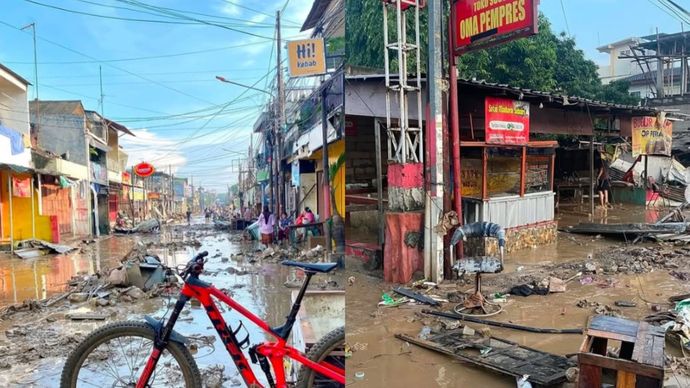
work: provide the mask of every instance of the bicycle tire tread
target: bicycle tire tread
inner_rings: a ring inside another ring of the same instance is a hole
[[[61,374],[60,383],[60,388],[72,388],[76,386],[74,383],[79,374],[78,368],[93,350],[106,339],[118,337],[137,336],[145,336],[147,333],[152,339],[155,335],[153,330],[146,322],[130,321],[121,321],[111,323],[99,328],[92,332],[71,352],[66,361]],[[202,387],[202,380],[198,367],[192,355],[186,347],[176,342],[170,341],[166,349],[170,352],[179,364],[184,376],[189,377],[191,387]]]
[[[325,359],[328,353],[326,353],[339,343],[345,343],[345,327],[340,327],[328,333],[323,337],[313,346],[311,348],[307,354],[307,358],[315,362],[320,362]],[[296,385],[294,386],[297,388],[311,388],[309,384],[312,376],[317,372],[304,366],[301,366]]]

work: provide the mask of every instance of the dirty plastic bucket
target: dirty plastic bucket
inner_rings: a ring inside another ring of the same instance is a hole
[[[251,238],[255,240],[259,240],[260,239],[259,230],[259,222],[257,221],[245,228],[245,231],[247,231],[251,237]]]

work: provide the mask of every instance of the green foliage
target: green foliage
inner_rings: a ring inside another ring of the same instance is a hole
[[[629,87],[629,82],[621,80],[613,81],[608,84],[603,86],[598,95],[597,98],[605,101],[611,101],[623,104],[636,105],[640,102],[639,98],[631,95],[628,93]]]
[[[552,92],[559,92],[570,95],[628,104],[637,104],[637,99],[629,95],[623,84],[615,83],[603,87],[598,77],[596,64],[585,57],[584,52],[576,47],[576,41],[563,33],[557,35],[553,31],[550,23],[544,15],[539,14],[539,32],[536,36],[515,40],[499,46],[466,54],[459,58],[458,67],[462,78],[474,78],[526,88]],[[381,0],[346,0],[346,49],[347,63],[351,65],[379,69],[384,69],[383,26]],[[428,31],[426,12],[422,11],[420,19],[420,28],[422,51],[422,73],[426,71],[426,46]],[[408,19],[408,26],[412,26],[411,19]],[[412,38],[412,27],[408,33]]]

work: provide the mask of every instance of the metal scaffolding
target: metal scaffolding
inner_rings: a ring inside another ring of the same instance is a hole
[[[424,0],[383,0],[384,31],[384,48],[386,95],[386,126],[388,137],[388,160],[398,163],[423,163],[422,108],[421,65],[419,18],[420,8],[424,6]],[[414,44],[407,41],[407,25],[406,14],[411,8],[414,15]],[[409,99],[416,100],[417,108],[417,118],[415,127],[410,127],[409,112]],[[392,125],[392,99],[397,98],[399,117],[397,125]],[[389,36],[389,13],[391,6],[395,14],[395,33],[393,37]],[[390,61],[390,50],[397,56],[397,61]],[[394,73],[393,67],[398,67]],[[407,76],[411,74],[412,80]]]

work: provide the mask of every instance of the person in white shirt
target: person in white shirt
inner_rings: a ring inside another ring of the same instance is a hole
[[[268,207],[269,206],[264,206],[263,211],[259,217],[259,231],[261,234],[261,240],[263,244],[268,245],[272,243],[273,238],[275,218],[273,214],[272,215]]]

